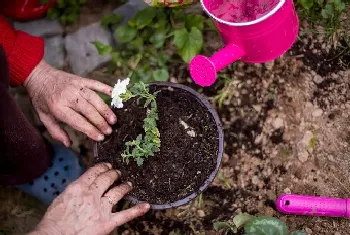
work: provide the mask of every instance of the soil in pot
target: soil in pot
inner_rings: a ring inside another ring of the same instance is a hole
[[[144,162],[142,166],[138,166],[133,159],[128,164],[124,162],[121,155],[125,148],[125,143],[136,138],[140,133],[144,134],[143,127],[143,121],[146,116],[146,109],[136,103],[136,99],[132,99],[125,103],[124,108],[113,110],[118,118],[118,122],[113,128],[113,132],[103,143],[98,143],[96,149],[98,154],[95,159],[95,163],[102,162],[112,162],[113,168],[122,171],[122,181],[132,181],[134,188],[130,195],[141,201],[146,201],[151,204],[168,204],[184,198],[194,192],[198,191],[216,167],[219,145],[219,136],[216,123],[212,115],[204,105],[200,103],[199,99],[187,91],[177,88],[171,88],[162,86],[150,85],[150,92],[160,91],[157,95],[157,102],[159,119],[157,124],[161,137],[161,150]]]

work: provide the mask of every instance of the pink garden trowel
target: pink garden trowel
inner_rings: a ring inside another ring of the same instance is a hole
[[[337,217],[341,217],[350,218],[350,199],[330,198],[324,197],[306,196],[290,194],[286,194],[281,196],[277,199],[276,204],[277,210],[283,213],[290,214],[299,215],[320,216]]]
[[[239,59],[245,62],[256,63],[261,63],[273,60],[285,53],[293,44],[297,37],[299,27],[298,18],[292,0],[201,0],[202,7],[207,14],[214,19],[214,22],[226,46],[210,57],[199,55],[195,56],[190,63],[189,68],[192,79],[199,85],[204,86],[209,86],[215,83],[217,73],[228,65]]]

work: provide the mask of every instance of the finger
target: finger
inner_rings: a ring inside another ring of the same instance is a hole
[[[91,124],[81,115],[72,109],[68,108],[64,108],[61,112],[55,113],[57,114],[57,118],[62,121],[69,125],[73,128],[79,131],[84,133],[90,138],[96,141],[103,141],[104,139],[104,135],[95,127]]]
[[[150,209],[150,205],[148,204],[140,204],[133,207],[123,211],[117,213],[112,217],[112,221],[110,222],[114,223],[115,226],[120,226],[138,217],[143,215]]]
[[[107,197],[108,200],[108,196],[111,200],[111,206],[115,205],[127,194],[132,190],[132,184],[129,182],[125,184],[122,184],[111,189],[107,192],[105,193],[104,197]]]
[[[93,106],[82,97],[81,98],[76,100],[74,103],[72,108],[73,108],[84,116],[96,127],[102,132],[107,135],[112,133],[112,129],[109,125],[105,120]]]
[[[104,103],[102,99],[94,92],[90,90],[86,89],[85,92],[82,92],[83,97],[91,104],[92,104],[97,111],[111,124],[115,124],[117,120],[117,117],[109,107],[108,105]]]
[[[112,92],[112,87],[108,85],[92,79],[88,79],[84,78],[82,80],[82,85],[90,89],[104,93],[107,95],[111,96]]]
[[[114,170],[110,170],[106,172],[97,177],[95,181],[91,184],[90,189],[91,190],[97,194],[98,196],[102,196],[107,189],[119,178],[119,174]]]
[[[54,139],[58,141],[63,143],[66,147],[70,147],[71,143],[69,136],[66,131],[62,128],[60,126],[54,117],[50,115],[44,114],[39,114],[39,117],[42,122],[45,126],[52,137]]]
[[[112,165],[109,163],[100,163],[96,165],[87,170],[78,180],[80,182],[81,182],[86,185],[89,186],[102,174],[112,169]]]

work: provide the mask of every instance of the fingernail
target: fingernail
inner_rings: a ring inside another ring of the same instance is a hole
[[[130,186],[132,189],[132,184],[129,180],[126,184]]]
[[[111,168],[112,170],[112,164],[110,163],[106,163],[106,164],[110,170]]]
[[[121,172],[118,170],[116,170],[117,174],[120,176],[121,176]]]
[[[112,132],[112,128],[110,127],[108,127],[107,131],[106,129],[107,134],[111,134]]]
[[[104,139],[104,135],[101,134],[97,137],[98,141],[103,141]]]
[[[117,121],[117,117],[116,116],[112,116],[110,119],[110,123],[113,124],[115,124]]]
[[[144,209],[148,210],[149,208],[150,210],[150,204],[143,204]]]
[[[67,147],[70,147],[71,143],[71,141],[64,141],[64,145]]]

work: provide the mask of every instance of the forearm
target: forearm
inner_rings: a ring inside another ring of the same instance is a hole
[[[0,15],[0,43],[3,47],[5,51],[9,65],[11,85],[16,86],[21,85],[42,59],[44,54],[44,42],[42,38],[32,36],[24,32],[13,29],[11,25],[7,22],[5,18]]]

